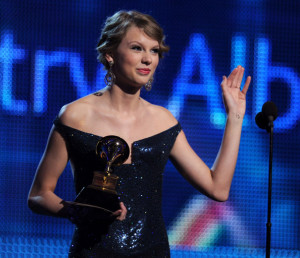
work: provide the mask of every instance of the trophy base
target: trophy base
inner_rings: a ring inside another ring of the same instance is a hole
[[[88,185],[90,186],[85,187],[80,191],[75,200],[73,203],[76,203],[81,206],[86,206],[92,208],[98,207],[98,209],[106,210],[112,213],[120,209],[120,205],[119,196],[116,194],[108,191],[96,189],[96,187],[92,185]]]
[[[88,209],[88,210],[96,212],[100,212],[107,215],[111,215],[113,212],[104,208],[97,206],[83,203],[72,201],[64,201],[67,203],[75,207]]]

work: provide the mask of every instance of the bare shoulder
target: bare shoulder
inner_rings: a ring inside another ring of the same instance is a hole
[[[81,129],[92,114],[93,108],[93,97],[90,95],[87,96],[79,99],[63,106],[60,111],[58,116],[60,120],[62,123],[71,127]]]
[[[161,129],[166,129],[173,126],[177,124],[178,122],[177,120],[169,110],[161,106],[152,104],[149,103],[148,109],[150,113],[153,120],[152,121],[156,123],[158,125],[165,127]]]

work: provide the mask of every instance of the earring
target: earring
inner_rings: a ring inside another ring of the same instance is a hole
[[[113,61],[109,61],[109,70],[108,70],[106,75],[105,76],[104,80],[106,85],[110,87],[114,85],[116,78],[113,72],[112,71],[112,67],[114,63]]]
[[[150,91],[152,88],[153,77],[149,79],[149,80],[144,86],[147,91]]]

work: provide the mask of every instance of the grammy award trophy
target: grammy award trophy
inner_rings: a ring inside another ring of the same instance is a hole
[[[107,136],[100,139],[96,146],[96,153],[98,157],[105,165],[104,171],[94,171],[93,180],[91,184],[81,190],[73,203],[79,205],[88,207],[101,209],[109,213],[112,213],[120,208],[119,197],[116,191],[116,188],[118,180],[118,176],[113,174],[113,167],[118,166],[124,163],[127,159],[129,155],[129,148],[126,142],[121,138],[117,136]]]

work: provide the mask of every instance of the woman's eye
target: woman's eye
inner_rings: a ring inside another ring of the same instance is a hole
[[[132,46],[131,49],[138,51],[142,50],[143,49],[139,46]]]
[[[152,52],[156,54],[159,53],[159,49],[157,48],[153,49],[152,48]]]

